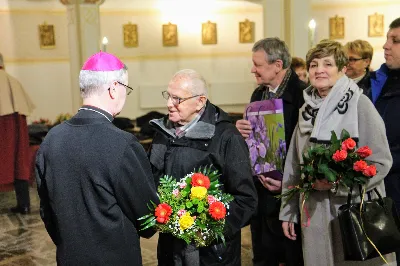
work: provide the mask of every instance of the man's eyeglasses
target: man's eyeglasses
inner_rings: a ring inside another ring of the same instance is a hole
[[[118,83],[126,88],[126,94],[129,95],[130,95],[133,90],[134,89],[129,86],[117,81],[117,83]]]
[[[192,98],[196,97],[201,96],[201,94],[199,95],[195,95],[190,97],[182,98],[175,96],[171,96],[167,91],[163,91],[162,94],[163,98],[168,101],[169,98],[171,98],[171,100],[174,105],[178,105],[183,102]]]
[[[367,59],[365,58],[350,58],[347,60],[351,63],[354,63],[360,60]]]

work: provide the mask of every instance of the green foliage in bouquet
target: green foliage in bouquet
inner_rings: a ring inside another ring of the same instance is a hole
[[[340,184],[349,188],[357,184],[364,185],[368,180],[376,174],[376,167],[367,163],[364,159],[373,153],[368,146],[366,146],[356,149],[356,142],[352,139],[347,131],[344,128],[339,139],[334,131],[331,132],[330,144],[317,144],[311,147],[302,154],[303,162],[301,165],[301,179],[298,185],[291,187],[284,193],[277,197],[285,198],[287,203],[296,193],[303,193],[304,199],[308,198],[310,192],[314,191],[314,184],[317,179],[321,180],[325,179],[329,182],[335,184]]]
[[[223,233],[224,233],[225,219],[228,214],[229,204],[233,199],[233,196],[222,192],[218,178],[221,175],[210,166],[202,168],[187,175],[178,181],[168,175],[160,179],[160,184],[158,188],[158,192],[161,204],[157,205],[152,202],[149,208],[152,213],[138,219],[142,221],[140,231],[153,227],[160,232],[171,234],[176,237],[183,240],[188,244],[193,243],[198,247],[208,246],[215,240],[225,241]]]
[[[60,114],[56,117],[53,127],[54,126],[60,124],[63,122],[72,118],[72,115],[68,113],[62,113]]]

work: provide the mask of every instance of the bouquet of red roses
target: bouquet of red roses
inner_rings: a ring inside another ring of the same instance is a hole
[[[325,179],[336,185],[341,184],[350,188],[357,184],[364,185],[368,179],[376,175],[376,167],[368,162],[364,159],[372,154],[371,149],[367,146],[356,148],[356,142],[352,139],[347,131],[344,128],[339,139],[333,130],[329,144],[318,144],[309,148],[303,155],[303,164],[301,164],[301,178],[299,184],[290,188],[278,197],[285,198],[287,203],[296,193],[302,193],[305,201],[308,197],[310,192],[314,191],[314,185],[315,181]]]
[[[208,246],[216,239],[220,239],[224,242],[224,234],[225,219],[228,214],[229,202],[233,200],[233,196],[222,192],[219,187],[221,186],[218,180],[219,175],[217,171],[213,171],[210,166],[209,168],[205,167],[187,175],[178,182],[172,177],[166,176],[160,179],[160,184],[158,188],[158,192],[161,204],[157,205],[153,203],[148,208],[153,212],[138,219],[142,221],[140,230],[144,230],[151,227],[155,227],[159,232],[172,234],[172,235],[189,243],[194,243],[197,247]]]

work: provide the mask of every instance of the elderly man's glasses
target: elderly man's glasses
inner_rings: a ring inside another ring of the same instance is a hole
[[[162,94],[163,98],[168,101],[169,98],[171,98],[171,100],[174,105],[178,105],[183,102],[192,98],[196,97],[201,96],[201,94],[199,95],[195,95],[190,97],[182,98],[175,96],[171,96],[167,91],[163,91]]]
[[[133,90],[131,87],[122,83],[117,81],[117,83],[118,83],[126,88],[126,94],[129,95],[130,95]]]
[[[364,58],[350,58],[347,60],[351,63],[354,63],[360,60],[366,59]]]

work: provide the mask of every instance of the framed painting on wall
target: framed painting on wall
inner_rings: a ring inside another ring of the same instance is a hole
[[[247,19],[245,21],[241,22],[239,22],[239,42],[242,43],[253,43],[254,41],[254,22],[252,22]]]
[[[44,23],[38,26],[39,30],[39,34],[40,48],[43,49],[51,49],[55,48],[55,37],[54,26],[52,25],[48,25],[45,21]]]
[[[368,36],[371,37],[379,37],[384,36],[384,16],[385,15],[376,13],[372,15],[369,15],[368,18]]]
[[[131,48],[132,47],[138,47],[138,36],[137,25],[130,22],[127,24],[123,25],[123,26],[124,46],[127,47]]]
[[[345,35],[345,22],[344,17],[339,17],[336,15],[335,17],[329,18],[329,33],[330,39],[343,39]]]
[[[202,23],[202,44],[217,44],[217,24],[209,21],[205,23]]]
[[[177,26],[178,25],[169,23],[167,24],[162,25],[163,27],[163,46],[177,46],[178,44],[178,37]]]

